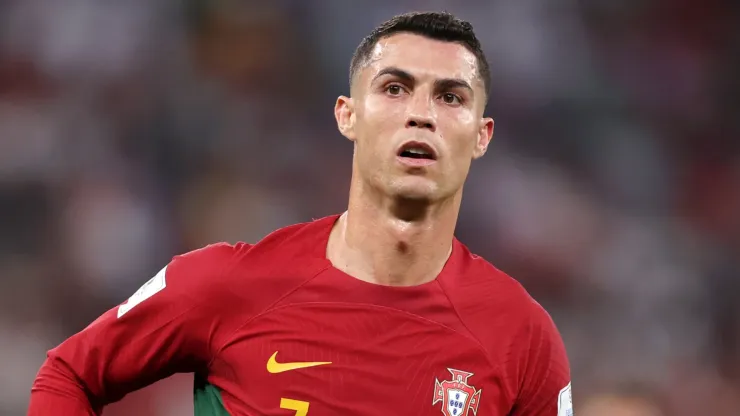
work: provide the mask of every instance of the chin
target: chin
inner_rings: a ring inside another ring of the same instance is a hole
[[[424,178],[413,177],[411,178],[403,178],[392,185],[390,194],[398,198],[420,201],[431,201],[437,199],[439,191],[436,183]]]

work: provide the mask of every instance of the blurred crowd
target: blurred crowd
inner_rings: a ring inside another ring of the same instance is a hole
[[[0,415],[24,415],[33,379],[48,350],[127,297],[176,254],[218,241],[256,241],[275,228],[345,210],[353,146],[336,131],[332,110],[337,95],[348,94],[348,64],[355,46],[375,25],[397,13],[412,10],[446,9],[472,22],[490,60],[494,83],[487,112],[497,122],[489,154],[472,166],[457,234],[466,245],[517,279],[550,311],[564,338],[572,365],[574,398],[577,416],[740,415],[740,116],[740,3],[721,0],[608,0],[352,1],[328,0],[163,0],[7,0],[0,2],[0,402]],[[177,376],[125,398],[105,414],[176,415],[192,413],[191,376]]]

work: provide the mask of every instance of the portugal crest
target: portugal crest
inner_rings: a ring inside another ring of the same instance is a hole
[[[477,415],[481,392],[468,384],[467,381],[469,377],[473,376],[473,373],[448,368],[452,376],[452,380],[445,381],[441,382],[435,378],[435,389],[433,405],[442,401],[442,413],[446,416],[468,416],[469,410],[472,410],[472,415]]]

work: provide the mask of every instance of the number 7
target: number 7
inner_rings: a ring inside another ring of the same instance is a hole
[[[292,410],[296,411],[295,416],[306,416],[308,412],[309,406],[309,402],[294,400],[293,399],[281,398],[280,408]]]

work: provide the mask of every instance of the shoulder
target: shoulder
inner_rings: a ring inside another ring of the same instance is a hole
[[[305,252],[309,254],[313,254],[317,253],[316,246],[322,244],[327,239],[333,225],[338,217],[338,215],[333,215],[310,221],[292,224],[278,229],[269,234],[255,244],[253,248],[253,253],[270,251],[291,252]]]
[[[155,277],[164,280],[157,285],[168,288],[168,292],[175,294],[203,300],[206,295],[210,294],[224,282],[225,271],[242,255],[247,252],[252,246],[246,243],[231,244],[223,242],[219,242],[173,256],[170,261]]]
[[[491,363],[499,368],[507,381],[507,395],[513,399],[524,385],[532,380],[547,379],[550,384],[562,388],[569,379],[568,361],[562,339],[549,313],[528,292],[518,281],[479,256],[466,252],[460,268],[457,284],[445,289],[461,321],[486,352]]]
[[[543,307],[518,281],[483,258],[472,253],[462,246],[463,252],[459,261],[458,269],[453,282],[447,283],[444,288],[461,321],[492,357],[510,354],[504,346],[516,344],[521,349],[521,343],[527,340],[533,340],[532,336],[536,334],[559,339],[559,335],[551,316]]]
[[[307,247],[312,247],[315,242],[310,239],[316,239],[315,224],[328,221],[329,217],[319,220],[288,225],[274,231],[255,243],[240,242],[233,244],[222,242],[215,243],[181,254],[174,256],[168,268],[176,268],[182,271],[187,271],[191,277],[203,280],[213,280],[219,275],[227,275],[243,266],[250,268],[259,266],[259,262],[269,261],[265,256],[272,257],[283,255],[291,251],[300,252]]]
[[[126,315],[126,320],[121,322],[134,322],[139,324],[145,316],[149,322],[160,322],[156,319],[168,319],[188,313],[188,320],[199,314],[191,312],[203,310],[202,306],[212,305],[218,297],[223,268],[241,251],[248,250],[249,246],[243,243],[232,245],[225,243],[217,243],[175,256],[160,270],[148,280],[116,309],[116,317],[120,319]],[[152,316],[159,317],[152,321]]]
[[[547,321],[551,318],[547,312],[516,279],[498,268],[486,259],[471,252],[464,245],[460,244],[461,251],[455,284],[450,285],[446,290],[451,293],[456,307],[460,308],[469,319],[487,324],[497,317],[504,317],[513,326],[531,321]]]
[[[252,246],[251,244],[240,242],[233,244],[225,242],[217,242],[180,254],[176,255],[172,258],[172,262],[185,263],[189,266],[217,268],[222,265],[231,261],[239,254],[248,251]]]
[[[215,243],[180,254],[174,256],[168,266],[168,272],[172,269],[176,269],[191,277],[196,278],[203,275],[214,275],[220,273],[232,263],[241,255],[248,252],[253,245],[241,242],[234,244],[223,242]]]
[[[314,221],[294,224],[277,229],[252,245],[241,242],[236,244],[220,243],[213,244],[174,257],[167,270],[167,277],[184,281],[184,289],[193,296],[208,298],[210,302],[222,302],[221,307],[230,299],[234,302],[256,308],[296,287],[312,276],[312,272],[324,267],[320,257],[321,246],[320,242],[331,223],[331,217]]]

